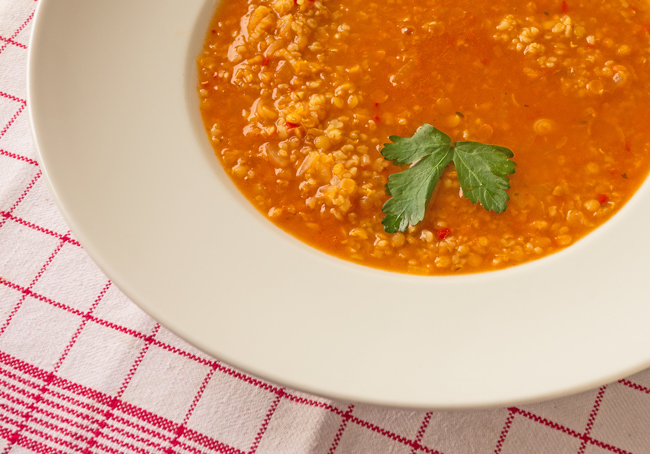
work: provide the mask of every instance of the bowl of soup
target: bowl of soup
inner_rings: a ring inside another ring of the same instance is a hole
[[[410,408],[477,408],[541,400],[591,388],[650,366],[646,277],[650,264],[650,243],[645,232],[648,221],[648,86],[648,9],[646,3],[530,2],[423,1],[379,2],[307,0],[194,0],[181,3],[41,1],[36,18],[29,63],[29,108],[40,161],[63,214],[83,246],[122,291],[165,326],[203,350],[247,372],[281,384],[328,397]],[[386,221],[394,198],[410,205],[409,194],[418,194],[421,219],[392,229]],[[386,152],[396,146],[410,161]],[[447,153],[445,160],[429,163],[436,153]],[[498,159],[514,163],[506,172]]]

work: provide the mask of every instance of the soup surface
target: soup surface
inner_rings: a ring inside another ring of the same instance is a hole
[[[546,256],[568,246],[607,220],[626,202],[648,174],[650,149],[650,5],[644,0],[491,1],[474,0],[223,0],[212,22],[198,65],[202,117],[217,156],[242,193],[275,224],[307,243],[336,256],[373,267],[418,274],[448,274],[494,270]],[[495,214],[463,198],[453,164],[446,169],[429,204],[424,220],[403,232],[387,233],[382,223],[388,176],[405,169],[385,160],[380,152],[391,135],[410,137],[427,122],[457,141],[467,140],[504,146],[513,151],[517,172],[511,176],[507,211]]]

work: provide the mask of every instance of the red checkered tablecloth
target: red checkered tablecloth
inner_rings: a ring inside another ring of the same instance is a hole
[[[0,454],[13,453],[285,453],[427,453],[450,454],[489,453],[569,453],[573,454],[650,453],[650,371],[575,396],[538,404],[484,411],[405,411],[331,401],[278,386],[237,371],[183,342],[139,310],[108,279],[87,256],[62,219],[48,191],[32,143],[26,109],[25,74],[28,40],[36,3],[32,0],[0,0]]]

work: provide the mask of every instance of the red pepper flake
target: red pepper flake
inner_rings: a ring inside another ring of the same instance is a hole
[[[294,5],[298,5],[298,0],[294,0]]]
[[[598,201],[601,205],[607,202],[608,201],[608,197],[607,194],[602,193],[598,195],[597,199]]]
[[[561,9],[562,13],[566,13],[568,10],[568,6],[566,1],[564,1],[563,0]]]
[[[444,239],[451,233],[451,230],[448,228],[441,228],[443,229],[438,229],[436,232],[439,240],[443,240]]]
[[[266,56],[265,55],[262,62],[262,66],[266,66],[269,62],[269,58]]]
[[[287,129],[292,129],[299,126],[300,125],[290,122],[286,122],[286,125]]]
[[[211,30],[211,34],[212,32],[213,34],[216,33],[216,30]]]
[[[625,144],[624,146],[626,151],[631,151],[631,143],[629,139],[627,137],[625,140]]]
[[[379,114],[380,108],[380,104],[378,103],[374,103],[374,118],[375,122],[379,122],[380,119]]]

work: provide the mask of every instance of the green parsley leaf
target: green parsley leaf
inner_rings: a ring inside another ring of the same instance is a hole
[[[513,154],[508,148],[491,145],[487,145],[475,142],[457,142],[455,146],[455,151],[453,159],[464,196],[474,203],[480,202],[485,209],[499,213],[506,210],[506,202],[510,199],[506,191],[510,188],[508,175],[515,173],[515,163],[508,158],[513,158]]]
[[[410,138],[405,138],[398,136],[390,136],[389,138],[393,143],[385,144],[381,152],[385,158],[394,162],[394,164],[401,165],[411,164],[431,154],[442,152],[449,149],[451,141],[450,137],[428,124],[425,124],[417,130],[415,134]]]
[[[500,212],[505,211],[508,198],[509,180],[507,176],[515,172],[515,163],[509,159],[514,156],[508,148],[471,142],[460,142],[453,144],[448,136],[429,124],[425,124],[411,137],[390,136],[391,143],[385,144],[382,153],[384,157],[398,165],[414,164],[409,168],[389,176],[386,188],[388,194],[392,196],[384,205],[382,210],[386,215],[382,222],[387,233],[403,232],[411,225],[415,225],[424,219],[426,208],[437,183],[447,165],[454,162],[464,196],[474,203],[480,203],[485,209]]]
[[[422,159],[418,163],[402,172],[390,175],[386,187],[389,194],[394,196],[384,204],[382,211],[387,214],[382,221],[385,231],[389,233],[403,232],[411,225],[415,225],[424,219],[426,206],[445,167],[452,161],[453,153],[448,145],[445,149],[436,149],[430,154]]]

